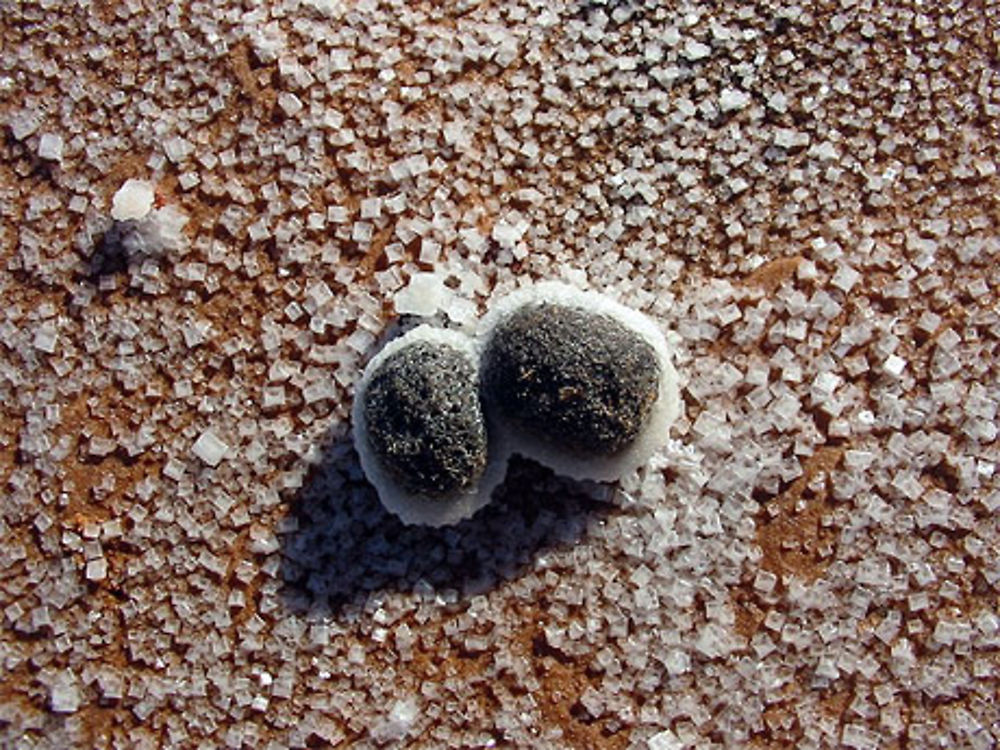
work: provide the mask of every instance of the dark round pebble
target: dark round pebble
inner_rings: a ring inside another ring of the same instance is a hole
[[[443,497],[472,485],[484,471],[487,458],[487,432],[478,393],[477,375],[467,356],[453,347],[430,342],[417,342],[388,357],[370,379],[364,398],[363,406],[369,444],[387,472],[408,492],[434,497]]]
[[[583,455],[611,456],[632,442],[643,427],[657,398],[660,369],[654,349],[639,335],[608,316],[572,307],[536,302],[516,311],[495,329],[484,354],[483,380],[486,398],[510,420],[529,433],[559,448]]]

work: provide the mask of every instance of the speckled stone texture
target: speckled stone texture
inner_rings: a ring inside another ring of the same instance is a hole
[[[486,427],[479,401],[475,368],[464,354],[450,347],[424,343],[417,343],[398,352],[386,360],[372,379],[365,395],[364,406],[370,444],[386,469],[408,491],[434,497],[443,497],[470,486],[481,474],[486,465],[487,447]]]
[[[581,455],[613,455],[636,438],[650,412],[657,395],[660,371],[654,351],[640,336],[609,317],[566,306],[533,303],[517,311],[499,326],[484,352],[483,379],[486,396],[509,419],[533,435]]]

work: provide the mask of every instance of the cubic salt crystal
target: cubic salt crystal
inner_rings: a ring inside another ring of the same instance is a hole
[[[58,339],[58,332],[55,326],[52,322],[47,322],[38,327],[32,341],[34,348],[49,354],[54,353]]]
[[[64,142],[61,136],[55,134],[45,133],[41,135],[38,150],[38,156],[42,159],[59,162],[62,162]]]
[[[344,0],[303,0],[304,4],[310,6],[321,14],[327,16],[333,16],[340,15],[343,11],[345,7]]]
[[[901,375],[907,364],[906,360],[894,354],[887,358],[883,364],[883,369],[886,373],[894,378],[897,378]]]
[[[845,293],[849,292],[857,283],[861,279],[861,274],[849,265],[841,265],[830,282]]]
[[[277,104],[282,110],[286,116],[293,117],[303,109],[303,103],[294,93],[288,92],[283,92],[277,96]]]
[[[148,215],[153,206],[155,196],[154,189],[151,183],[137,179],[128,179],[115,194],[112,200],[111,217],[117,221],[136,220],[141,219]]]
[[[307,310],[313,313],[322,307],[334,297],[333,293],[327,284],[322,280],[318,280],[311,285],[306,291]]]
[[[362,219],[368,219],[379,218],[381,214],[382,200],[376,196],[371,198],[363,199],[360,204],[360,215]]]
[[[220,440],[210,429],[206,429],[195,442],[192,447],[192,452],[205,463],[213,467],[218,465],[229,449],[228,445]]]
[[[75,676],[67,672],[60,675],[52,686],[50,698],[52,710],[57,713],[73,713],[79,709],[82,700]]]
[[[103,557],[92,560],[87,564],[85,574],[87,580],[94,581],[100,581],[105,579],[107,574],[107,560]]]

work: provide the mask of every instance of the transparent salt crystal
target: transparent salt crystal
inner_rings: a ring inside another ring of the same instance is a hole
[[[100,581],[105,579],[107,575],[107,560],[101,557],[88,562],[85,573],[87,580],[94,581]]]
[[[59,674],[51,687],[50,702],[52,710],[57,713],[73,713],[79,709],[82,699],[75,675],[67,671]]]
[[[214,467],[218,465],[229,449],[229,446],[218,438],[210,429],[206,429],[192,446],[192,451],[197,457],[210,466]]]
[[[64,145],[62,137],[56,134],[45,133],[40,136],[38,151],[38,156],[42,159],[58,162],[62,162]]]

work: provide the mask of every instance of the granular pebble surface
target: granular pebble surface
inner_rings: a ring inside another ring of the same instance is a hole
[[[492,401],[506,418],[544,440],[581,455],[612,455],[630,443],[644,426],[658,394],[659,367],[654,349],[639,336],[608,316],[559,305],[540,303],[526,305],[507,318],[492,334],[483,356],[484,397]]]
[[[495,0],[0,1],[0,724],[0,746],[44,748],[653,748],[993,748],[1000,744],[1000,497],[997,405],[1000,400],[1000,147],[999,6],[994,0],[778,2]],[[440,528],[405,525],[382,508],[354,453],[351,408],[365,364],[403,312],[430,313],[463,330],[515,289],[547,278],[598,291],[651,319],[669,342],[684,407],[663,447],[617,483],[574,482],[515,458],[491,503],[466,521]],[[132,179],[145,188],[124,214],[139,224],[140,253],[114,238],[115,195]]]
[[[481,476],[487,462],[487,430],[479,398],[479,380],[477,370],[466,354],[446,346],[417,342],[390,355],[373,373],[365,393],[363,406],[367,429],[366,436],[376,455],[388,472],[409,492],[440,497],[467,488]]]

